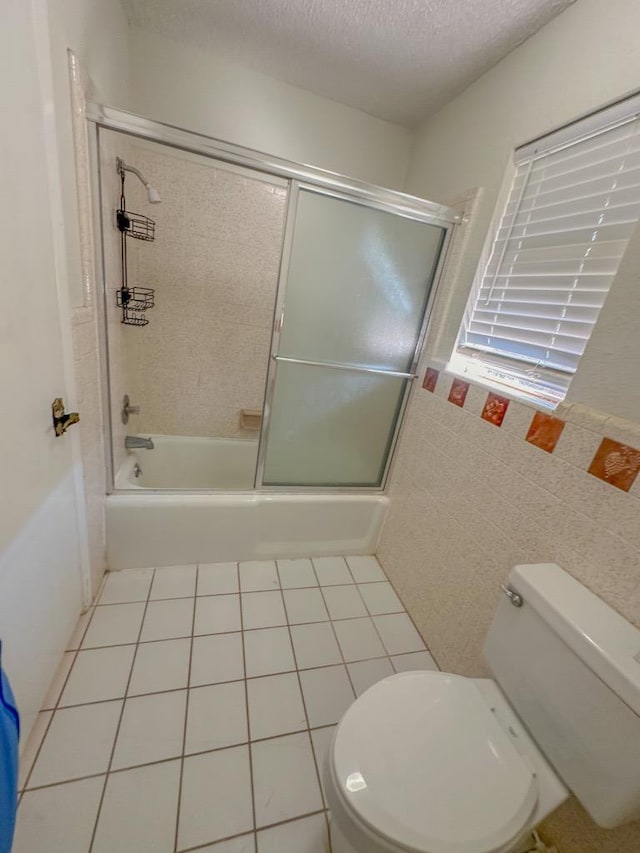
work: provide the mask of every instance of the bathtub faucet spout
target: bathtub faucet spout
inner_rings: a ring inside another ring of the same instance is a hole
[[[139,436],[131,436],[127,435],[125,438],[125,448],[129,450],[134,449],[147,449],[151,450],[154,449],[154,444],[151,438],[146,438]]]

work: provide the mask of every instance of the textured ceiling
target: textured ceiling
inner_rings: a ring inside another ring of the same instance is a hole
[[[132,24],[208,51],[215,51],[265,74],[386,119],[412,126],[443,105],[538,29],[570,5],[575,0],[121,0]]]

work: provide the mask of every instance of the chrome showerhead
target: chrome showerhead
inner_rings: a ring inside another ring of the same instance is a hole
[[[127,171],[133,173],[141,182],[147,190],[148,200],[151,204],[156,204],[161,202],[161,198],[158,190],[149,183],[138,169],[125,163],[121,158],[116,157],[116,167],[118,174],[122,175],[123,172]]]

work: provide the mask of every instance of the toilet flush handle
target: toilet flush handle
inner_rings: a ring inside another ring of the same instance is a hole
[[[510,587],[508,587],[501,583],[500,588],[509,599],[513,606],[518,607],[522,607],[523,603],[523,599],[521,595],[516,591]]]

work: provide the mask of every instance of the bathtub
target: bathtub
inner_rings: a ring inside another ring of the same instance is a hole
[[[115,476],[115,489],[186,489],[190,490],[207,489],[253,489],[258,450],[258,439],[237,439],[145,434],[143,436],[153,438],[154,450],[140,449],[129,451],[123,464]],[[136,477],[134,470],[137,463],[142,472]]]
[[[138,450],[130,453],[115,478],[116,488],[130,491],[108,495],[106,501],[107,565],[113,570],[129,568],[268,559],[374,553],[388,506],[388,499],[382,494],[323,494],[252,491],[257,444],[254,440],[153,436],[154,451]],[[196,489],[247,489],[243,492],[207,493]],[[153,489],[187,489],[193,492],[154,493]],[[143,473],[136,478],[133,471],[137,462]]]

